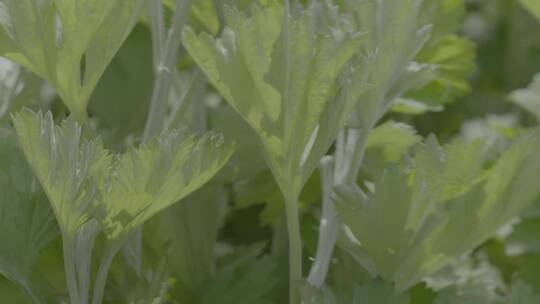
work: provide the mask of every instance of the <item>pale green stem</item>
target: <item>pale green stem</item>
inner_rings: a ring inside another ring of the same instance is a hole
[[[63,247],[64,263],[66,279],[70,301],[71,303],[84,304],[80,302],[80,297],[78,289],[76,267],[74,259],[74,241],[68,237],[64,237],[63,242]]]
[[[323,202],[317,247],[316,256],[311,268],[308,278],[308,282],[313,286],[320,288],[324,283],[330,264],[337,236],[338,235],[339,221],[331,196],[334,184],[333,180],[333,157],[329,156],[325,156],[321,161],[320,169],[321,173],[322,193],[322,204]]]
[[[165,30],[163,12],[163,7],[160,0],[150,0],[149,5],[149,14],[150,12],[149,20],[152,37],[153,57],[153,62],[154,68],[158,67],[160,62],[160,58],[162,53],[162,49],[164,45],[164,32]]]
[[[8,89],[6,94],[0,104],[0,121],[4,116],[7,112],[8,112],[14,96],[15,96],[16,91],[17,87],[19,84],[22,71],[22,67],[17,67],[15,73],[15,75],[13,81],[13,85],[9,88]]]
[[[338,136],[334,161],[330,158],[324,158],[321,161],[321,168],[323,183],[323,211],[321,217],[320,228],[316,256],[311,268],[308,281],[314,287],[321,288],[325,282],[338,234],[341,221],[338,215],[331,197],[335,185],[356,183],[356,179],[362,163],[368,138],[371,128],[366,128],[365,130],[355,129],[342,130]]]
[[[147,142],[154,136],[159,134],[162,130],[168,103],[168,99],[172,80],[172,74],[176,64],[177,55],[181,42],[181,31],[184,25],[191,4],[191,0],[177,0],[175,11],[171,27],[164,45],[160,48],[154,46],[154,50],[158,49],[162,49],[159,62],[156,68],[156,79],[152,96],[149,115],[146,124],[143,137],[143,143]],[[152,14],[151,18],[161,18],[160,14]],[[163,21],[152,21],[152,23],[158,23]],[[152,39],[158,39],[159,44],[159,36]]]
[[[94,286],[93,294],[92,299],[92,304],[101,304],[103,299],[104,291],[110,267],[114,258],[125,242],[126,238],[120,238],[122,239],[112,240],[107,245],[103,254],[96,278]]]
[[[27,282],[22,282],[21,285],[23,288],[26,294],[33,304],[40,304],[41,302],[37,296],[34,292],[30,287]]]
[[[91,220],[82,226],[75,239],[74,246],[74,251],[76,262],[76,268],[78,279],[78,287],[81,303],[89,303],[89,293],[91,269],[92,252],[96,238],[99,232],[99,225],[96,220]]]
[[[286,212],[287,224],[289,239],[289,304],[300,304],[300,286],[302,279],[302,244],[300,227],[298,195],[285,194],[286,198]]]

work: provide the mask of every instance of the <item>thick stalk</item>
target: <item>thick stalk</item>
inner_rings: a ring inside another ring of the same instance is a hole
[[[74,260],[74,250],[73,252],[74,245],[74,241],[68,238],[64,238],[63,243],[63,247],[64,263],[66,279],[70,301],[70,303],[76,303],[83,304],[80,300],[80,295],[79,295],[77,279],[76,266]]]
[[[92,304],[100,304],[102,303],[104,291],[109,270],[113,260],[115,256],[121,248],[125,241],[125,238],[119,240],[112,240],[107,246],[104,253],[99,267],[94,286],[93,294],[92,299]]]
[[[333,204],[331,195],[334,184],[333,180],[333,157],[329,156],[325,156],[321,161],[320,169],[321,173],[322,193],[322,204],[323,202],[320,224],[316,255],[308,277],[308,281],[312,286],[321,287],[325,280],[331,260],[339,226],[338,224],[337,213]]]
[[[152,46],[153,64],[154,68],[158,67],[160,63],[162,53],[162,49],[164,45],[165,27],[164,22],[163,11],[163,7],[160,0],[150,0],[149,5],[149,20],[152,38]]]
[[[143,142],[148,142],[154,136],[159,134],[162,130],[163,122],[165,117],[169,93],[172,81],[172,74],[176,64],[177,55],[181,42],[181,31],[185,23],[186,17],[191,4],[191,0],[177,0],[174,16],[165,44],[162,48],[155,46],[153,50],[162,49],[159,62],[156,68],[156,79],[152,96],[149,115],[146,124],[143,137]],[[152,18],[163,18],[159,13],[150,14]],[[152,21],[153,24],[159,25],[161,21]],[[154,33],[159,33],[159,30],[155,30]],[[159,44],[159,36],[152,39],[158,39]]]
[[[309,274],[308,281],[311,285],[317,288],[321,288],[325,281],[341,223],[333,202],[331,196],[334,186],[342,184],[350,184],[355,182],[363,160],[366,144],[371,128],[367,128],[363,130],[355,129],[342,130],[338,136],[334,161],[328,158],[321,159],[321,167],[323,183],[323,208],[321,218],[319,234],[316,257]]]
[[[91,270],[92,252],[95,240],[100,230],[99,224],[95,220],[91,220],[82,226],[75,239],[74,246],[74,254],[76,271],[77,273],[79,294],[81,303],[89,303],[89,293]]]
[[[300,286],[302,279],[302,242],[301,238],[298,199],[298,195],[294,194],[286,194],[286,212],[287,224],[289,239],[289,304],[300,304]]]

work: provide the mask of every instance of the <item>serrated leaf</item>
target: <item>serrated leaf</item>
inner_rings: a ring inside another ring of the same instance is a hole
[[[413,163],[402,168],[392,165],[386,169],[375,182],[374,191],[364,198],[344,186],[338,190],[338,209],[343,220],[351,229],[374,263],[379,273],[384,277],[395,282],[400,289],[410,287],[419,280],[446,265],[453,259],[472,249],[491,236],[501,227],[533,203],[540,194],[540,189],[534,185],[540,171],[540,160],[536,157],[540,151],[540,134],[535,129],[520,139],[499,158],[491,168],[485,169],[491,159],[480,143],[467,144],[458,141],[442,149],[433,139],[416,152]]]
[[[384,161],[393,162],[398,161],[410,148],[421,140],[421,138],[411,126],[401,123],[390,121],[377,127],[371,132],[366,145],[366,149],[376,149],[382,152],[382,157],[386,160]]]
[[[86,116],[86,107],[88,100],[105,69],[137,21],[143,1],[103,0],[80,1],[64,0],[1,0],[0,7],[3,17],[0,22],[6,34],[2,44],[7,45],[1,51],[4,56],[24,66],[51,83],[56,89],[69,109],[78,120],[84,120]]]
[[[292,188],[298,192],[330,145],[346,115],[344,109],[350,107],[350,101],[345,98],[336,98],[336,80],[344,66],[354,55],[361,44],[361,38],[356,34],[330,32],[328,28],[318,29],[316,8],[305,9],[295,17],[289,17],[288,27],[284,26],[284,11],[281,4],[272,3],[263,8],[255,5],[249,17],[235,9],[225,8],[227,25],[220,39],[215,39],[207,34],[196,35],[192,29],[185,30],[183,40],[186,48],[224,98],[232,105],[258,134],[262,142],[267,160],[282,188]]]
[[[97,215],[102,223],[109,238],[113,239],[136,228],[158,212],[178,201],[204,184],[218,172],[229,158],[233,151],[231,143],[226,143],[220,134],[209,134],[199,137],[193,135],[189,136],[182,132],[170,131],[150,143],[137,149],[131,148],[117,159],[111,172],[107,174],[111,178],[100,186],[101,197],[95,207]]]
[[[0,128],[0,243],[0,273],[22,286],[32,301],[37,301],[31,278],[33,267],[42,250],[58,235],[57,225],[54,219],[54,215],[40,186],[24,158],[23,152],[19,149],[14,132],[8,129]]]
[[[408,98],[420,101],[430,106],[444,105],[464,95],[470,91],[469,78],[475,70],[475,46],[469,39],[453,35],[449,35],[442,38],[422,49],[415,60],[422,63],[431,65],[436,67],[435,75],[430,82],[418,89],[413,90],[405,95]]]
[[[424,103],[429,106],[441,106],[449,103],[469,92],[470,86],[468,82],[475,69],[475,45],[467,38],[456,35],[462,24],[462,20],[465,15],[465,2],[461,0],[443,0],[439,1],[423,1],[420,16],[422,22],[434,25],[429,39],[426,44],[415,58],[415,61],[436,67],[436,71],[429,82],[424,86],[414,89],[406,95],[406,97]]]
[[[41,113],[36,114],[28,110],[23,110],[12,116],[18,138],[27,160],[35,173],[47,196],[57,219],[62,233],[73,236],[90,218],[89,208],[93,202],[93,194],[96,190],[95,178],[110,165],[111,160],[106,150],[96,141],[90,141],[82,138],[82,130],[72,118],[64,121],[60,126],[56,126],[50,112],[46,114]]]
[[[370,65],[371,71],[368,81],[371,87],[365,96],[358,94],[356,98],[362,98],[351,118],[351,126],[370,129],[392,106],[396,99],[410,89],[423,84],[430,79],[433,72],[433,67],[429,65],[421,65],[413,62],[414,57],[426,42],[431,31],[431,27],[428,22],[423,23],[420,17],[422,0],[412,0],[400,1],[396,0],[384,1],[375,1],[370,0],[361,2],[353,1],[345,1],[344,10],[352,12],[356,29],[367,30],[367,42],[363,47],[363,51],[372,61]]]

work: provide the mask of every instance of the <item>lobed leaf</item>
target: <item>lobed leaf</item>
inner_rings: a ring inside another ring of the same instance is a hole
[[[47,199],[27,163],[22,152],[19,148],[13,131],[5,128],[0,128],[0,244],[0,273],[19,284],[29,293],[30,297],[34,297],[32,285],[32,277],[33,267],[42,250],[58,235],[57,227],[52,210],[47,203]]]
[[[82,138],[81,129],[72,119],[65,120],[60,126],[56,127],[51,114],[35,114],[27,109],[12,116],[18,136],[26,156],[45,190],[54,210],[63,232],[74,234],[88,221],[94,217],[99,219],[108,237],[114,239],[131,231],[138,226],[143,224],[148,218],[179,200],[204,184],[225,164],[233,150],[232,145],[224,142],[222,135],[210,133],[200,137],[188,135],[184,132],[170,131],[148,144],[137,149],[132,147],[125,154],[111,156],[98,141],[90,141]]]
[[[79,1],[65,0],[1,0],[0,5],[1,17],[0,22],[4,33],[0,37],[2,39],[0,51],[2,55],[24,66],[49,82],[54,86],[66,105],[78,120],[84,120],[86,116],[86,106],[93,91],[104,71],[130,32],[138,18],[142,7],[143,0],[128,1],[124,0],[83,0]]]
[[[131,231],[142,224],[155,214],[175,203],[203,185],[222,168],[233,152],[233,147],[230,143],[226,143],[220,134],[209,133],[199,137],[175,131],[171,131],[164,134],[147,145],[142,146],[137,149],[131,148],[124,154],[116,158],[110,171],[106,172],[108,177],[99,187],[100,194],[95,205],[95,211],[103,226],[108,237],[112,239]]]
[[[98,141],[82,139],[82,129],[74,120],[69,119],[56,127],[50,112],[44,114],[40,112],[36,114],[29,110],[25,109],[12,116],[18,138],[27,160],[35,173],[48,198],[63,234],[74,236],[85,223],[91,218],[90,210],[97,189],[96,182],[102,172],[111,165],[111,157]]]
[[[350,34],[341,29],[332,32],[329,27],[319,27],[316,7],[303,10],[295,17],[285,16],[282,4],[270,3],[264,7],[254,6],[250,17],[235,9],[225,8],[227,26],[218,40],[207,34],[198,35],[191,29],[184,30],[184,44],[186,48],[224,98],[232,105],[257,133],[262,142],[267,160],[281,187],[291,187],[298,191],[316,166],[319,160],[327,151],[344,120],[351,106],[349,99],[337,97],[337,79],[347,62],[352,59],[362,43],[362,37],[355,33]],[[294,185],[286,185],[283,180],[295,177]]]
[[[486,169],[492,157],[479,142],[468,144],[458,141],[442,148],[432,139],[417,150],[411,164],[402,168],[390,164],[375,181],[374,190],[365,197],[357,194],[355,190],[345,186],[338,190],[338,209],[343,220],[350,228],[374,263],[380,275],[395,282],[400,290],[411,286],[426,276],[446,265],[452,260],[478,245],[494,234],[497,230],[532,204],[540,194],[540,189],[534,185],[540,168],[540,162],[536,156],[540,153],[540,136],[537,129],[520,139],[501,155],[492,167]]]
[[[410,0],[400,1],[396,0],[384,1],[365,0],[367,1],[346,1],[344,9],[352,13],[355,28],[367,31],[367,43],[363,45],[363,53],[372,59],[370,66],[372,71],[369,75],[368,81],[370,88],[366,95],[353,92],[353,98],[361,100],[351,118],[350,125],[354,127],[370,129],[392,106],[396,99],[410,89],[424,84],[433,76],[434,66],[415,63],[413,59],[428,40],[432,27],[429,23],[422,23],[420,16],[423,0]]]

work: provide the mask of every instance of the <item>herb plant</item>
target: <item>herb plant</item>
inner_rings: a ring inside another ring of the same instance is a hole
[[[540,196],[540,79],[540,67],[520,65],[513,48],[531,37],[496,35],[498,29],[517,34],[521,21],[540,32],[540,6],[533,1],[494,0],[488,4],[457,0],[0,0],[0,275],[0,303],[88,303],[299,304],[403,304],[484,303],[531,304],[540,302],[540,224],[537,207]],[[498,70],[488,56],[515,63]],[[508,80],[507,73],[524,81]]]

